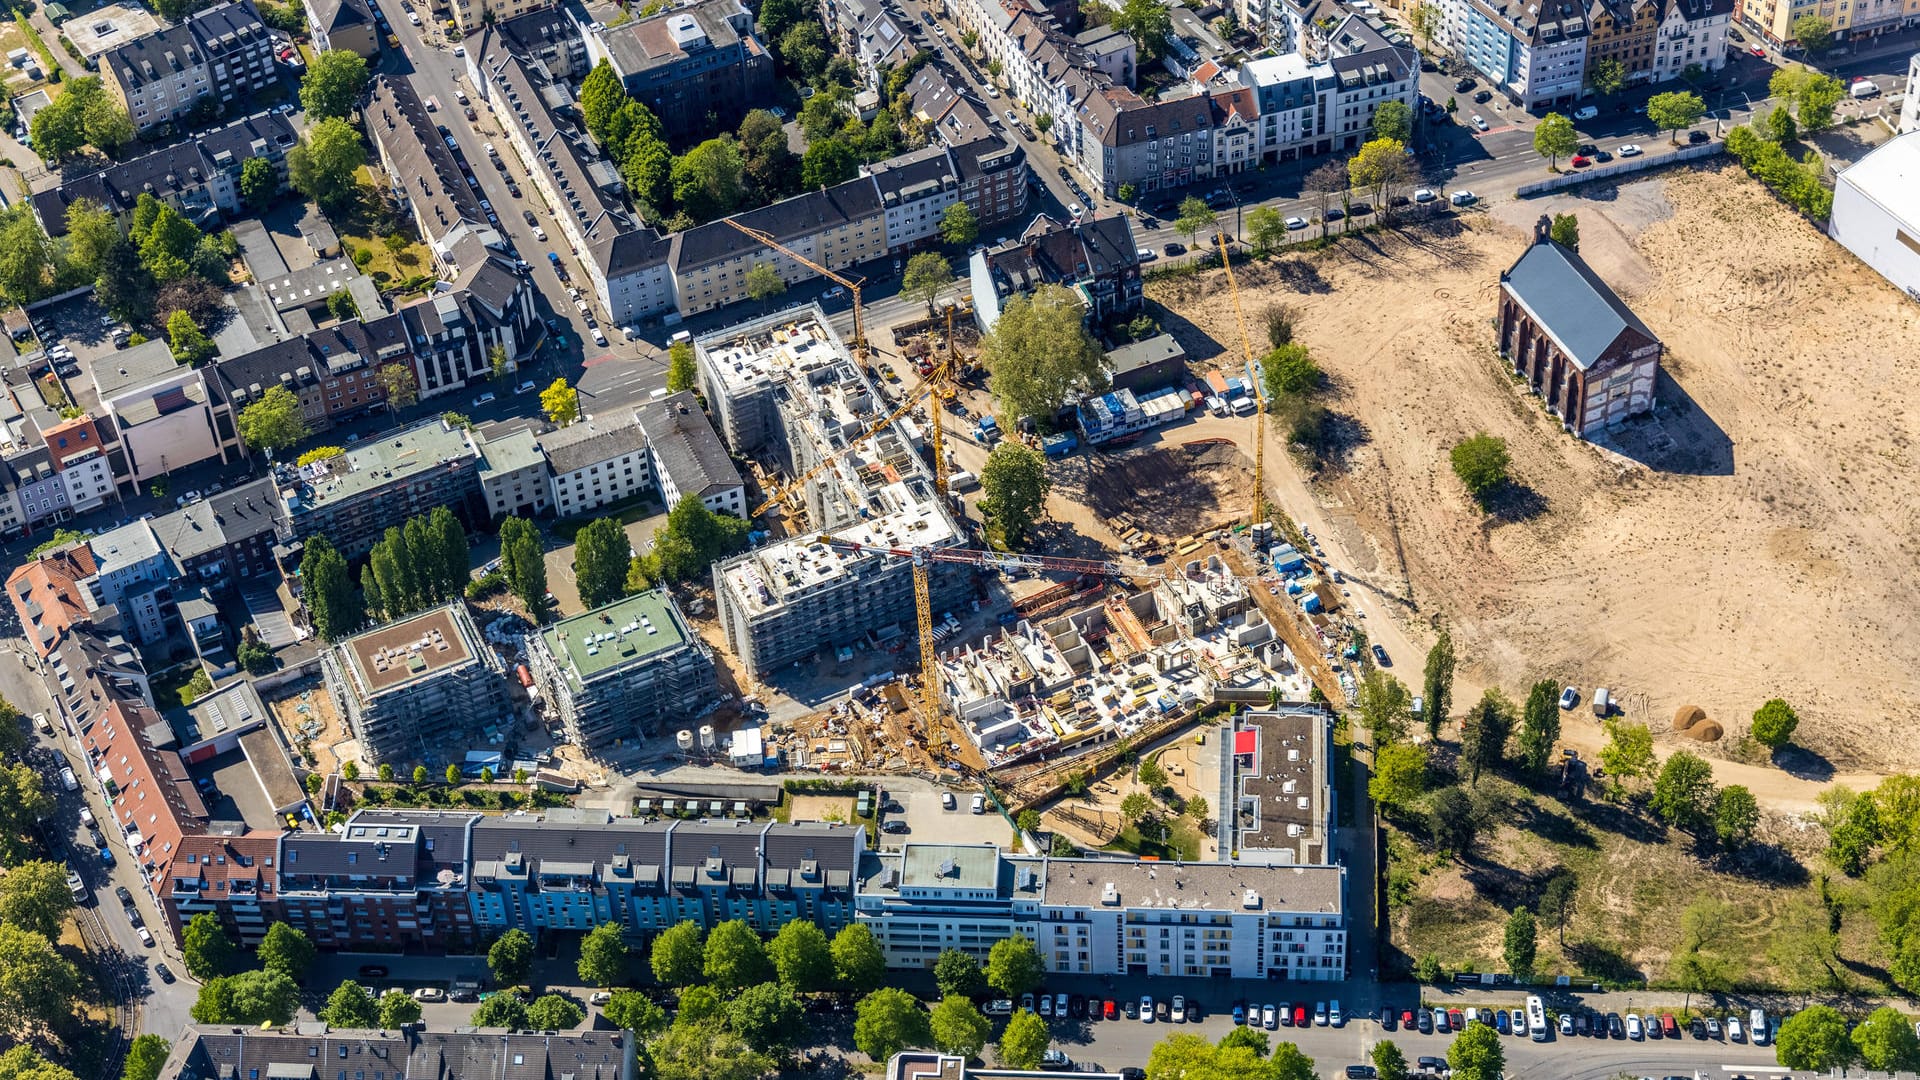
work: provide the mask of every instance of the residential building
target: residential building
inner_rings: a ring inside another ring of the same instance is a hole
[[[405,319],[398,315],[379,315],[369,320],[352,320],[284,339],[233,357],[219,359],[201,370],[215,392],[215,411],[225,427],[231,427],[241,411],[275,387],[287,390],[299,400],[304,421],[311,432],[322,433],[385,408],[386,394],[378,372],[387,363],[408,363],[410,347]]]
[[[1001,1070],[973,1067],[967,1057],[944,1054],[933,1051],[911,1050],[895,1053],[885,1065],[885,1080],[995,1080],[1002,1075]],[[1120,1073],[1102,1072],[1091,1066],[1084,1066],[1072,1072],[1048,1068],[1023,1072],[1022,1076],[1031,1080],[1065,1080],[1075,1076],[1089,1080],[1125,1080]]]
[[[68,208],[81,198],[114,213],[125,230],[140,195],[149,194],[174,206],[183,216],[203,227],[213,226],[222,214],[238,215],[243,208],[238,181],[245,161],[258,157],[270,162],[284,183],[286,153],[298,140],[287,116],[269,111],[248,116],[196,137],[71,179],[32,195],[33,210],[50,237],[65,235]]]
[[[930,243],[940,243],[939,225],[947,208],[961,201],[958,172],[945,145],[933,145],[865,166],[862,171],[873,179],[884,207],[886,244],[890,251],[902,252]]]
[[[212,98],[221,109],[232,108],[277,82],[273,41],[251,0],[232,0],[191,13],[177,25],[164,27],[102,54],[98,65],[106,89],[129,113],[136,130],[144,132],[187,116],[203,99]]]
[[[116,352],[91,367],[96,397],[116,428],[131,482],[141,485],[170,471],[214,458],[223,463],[238,459],[242,448],[230,422],[218,423],[203,370],[182,366],[175,361],[166,340],[155,339]]]
[[[117,829],[132,857],[132,865],[149,889],[159,894],[158,884],[170,879],[185,836],[205,833],[211,816],[178,753],[155,746],[155,738],[171,735],[162,717],[148,703],[135,698],[109,696],[95,720],[83,730],[80,741],[89,761],[87,781],[100,785],[108,808],[109,825]]]
[[[1501,353],[1569,432],[1586,439],[1597,437],[1608,427],[1652,409],[1663,344],[1577,253],[1550,239],[1550,219],[1543,215],[1536,225],[1533,244],[1501,277],[1496,319]]]
[[[1913,300],[1920,300],[1920,132],[1907,132],[1885,143],[1839,174],[1836,181],[1828,234]]]
[[[1573,0],[1550,0],[1522,5],[1519,0],[1467,0],[1460,51],[1463,58],[1512,102],[1529,111],[1564,108],[1574,103],[1584,88],[1588,32],[1585,9]]]
[[[1597,65],[1604,59],[1620,63],[1628,86],[1655,80],[1655,34],[1661,23],[1662,6],[1659,0],[1591,0],[1588,9],[1589,36],[1587,68],[1589,82]]]
[[[1920,53],[1916,53],[1910,60],[1906,85],[1909,89],[1903,97],[1896,134],[1907,134],[1920,129],[1920,93],[1913,92],[1914,87],[1920,86]]]
[[[826,0],[820,6],[820,15],[837,53],[853,59],[863,88],[878,93],[884,90],[883,82],[886,71],[906,61],[916,52],[903,26],[878,0]]]
[[[662,124],[666,138],[677,145],[712,131],[733,128],[747,110],[771,99],[774,60],[754,34],[754,15],[740,0],[699,0],[613,26],[599,17],[582,29],[590,67],[607,58],[629,96],[647,105]]]
[[[167,878],[150,884],[176,942],[192,917],[203,912],[213,915],[238,945],[256,949],[280,911],[275,864],[280,845],[280,833],[263,831],[235,835],[212,833],[183,835]],[[200,1080],[195,1075],[185,1074],[182,1080]]]
[[[882,547],[934,547],[958,544],[961,538],[906,428],[891,424],[850,450],[847,440],[883,415],[882,401],[817,307],[770,315],[694,339],[703,387],[721,434],[736,455],[759,454],[769,470],[796,477],[827,461],[799,494],[806,508],[807,531],[714,565],[716,604],[731,652],[756,676],[832,648],[885,640],[912,625],[914,606],[910,562],[872,551],[857,552],[815,543],[813,531],[830,531],[854,543]],[[935,611],[952,609],[967,598],[966,578],[940,563],[931,576]]]
[[[579,1080],[633,1080],[638,1042],[617,1032],[588,1030],[558,1034],[467,1029],[457,1032],[429,1032],[420,1024],[403,1026],[400,1030],[333,1030],[322,1024],[305,1023],[277,1029],[189,1024],[177,1040],[160,1074],[161,1080],[207,1080],[214,1077],[273,1077],[305,1069],[309,1074],[344,1072],[378,1080],[383,1074],[437,1080],[467,1080],[483,1070],[508,1080],[567,1075]],[[273,876],[270,869],[263,876],[269,884]]]
[[[1115,198],[1122,184],[1147,193],[1184,186],[1213,176],[1213,159],[1211,109],[1205,96],[1193,95],[1150,102],[1123,88],[1109,88],[1090,97],[1082,121],[1088,136],[1077,163],[1108,198]]]
[[[1743,26],[1759,35],[1774,49],[1798,46],[1792,23],[1801,16],[1815,14],[1827,19],[1837,42],[1866,40],[1920,25],[1920,0],[1836,0],[1816,6],[1809,0],[1736,0],[1736,16]]]
[[[471,525],[483,520],[479,480],[482,457],[464,430],[448,424],[444,418],[434,418],[395,434],[360,443],[343,454],[299,468],[280,462],[273,469],[280,499],[293,536],[300,539],[323,533],[349,561],[367,554],[388,528],[446,505]]]
[[[617,411],[609,415],[584,419],[540,437],[540,447],[548,462],[551,505],[559,518],[581,517],[654,487],[650,460],[642,430],[630,411]]]
[[[475,443],[484,460],[479,479],[489,519],[495,521],[508,516],[530,517],[545,512],[551,505],[551,489],[548,473],[548,462],[534,433],[522,427],[501,434],[484,430],[475,433]]]
[[[1678,78],[1696,65],[1705,72],[1717,72],[1726,66],[1728,33],[1734,0],[1665,0],[1656,35],[1654,81],[1659,82]],[[1889,0],[1894,6],[1894,14],[1898,15],[1898,0]],[[1863,0],[1856,0],[1856,6],[1861,6]]]
[[[91,548],[83,542],[54,549],[15,567],[7,577],[7,589],[18,625],[43,661],[57,651],[74,628],[92,625],[95,606],[91,596],[80,583],[96,572]]]
[[[1233,847],[1241,858],[1284,864],[1317,865],[1332,862],[1336,807],[1329,779],[1332,715],[1322,706],[1304,703],[1249,710],[1235,720],[1230,735],[1229,783],[1235,812],[1231,820]]]
[[[993,943],[1016,934],[1032,939],[1048,972],[1066,975],[1195,977],[1333,982],[1346,978],[1346,879],[1344,867],[1267,864],[1251,861],[1191,863],[1007,856],[991,845],[907,843],[899,853],[861,853],[856,919],[872,928],[892,968],[930,969],[943,949],[958,949],[984,960]]]
[[[220,594],[248,580],[271,579],[278,574],[271,551],[287,528],[284,510],[271,479],[262,478],[210,495],[179,510],[152,518],[149,523],[180,577]]]
[[[437,265],[450,259],[453,235],[463,224],[482,225],[487,221],[474,188],[467,184],[453,153],[453,137],[440,135],[434,120],[407,78],[380,74],[373,78],[362,113],[365,130],[375,151],[374,157],[386,175],[397,205],[412,218],[420,235],[432,251]]]
[[[548,6],[548,0],[430,0],[430,6],[434,11],[452,19],[460,36],[472,34],[489,24],[507,21],[521,17],[543,6]]]
[[[664,505],[670,509],[687,495],[697,497],[708,510],[746,519],[745,487],[739,473],[692,391],[684,391],[642,404],[634,415],[645,437],[651,472]]]
[[[664,589],[629,596],[581,615],[559,621],[528,638],[528,666],[551,709],[576,746],[595,756],[660,733],[662,727],[686,724],[719,698],[712,654],[688,625]]]
[[[111,607],[118,611],[122,630],[135,644],[164,644],[170,636],[183,630],[173,593],[174,568],[147,521],[137,519],[128,524],[103,532],[86,542],[93,556],[94,572],[79,583],[89,593],[91,609],[98,610]]]
[[[362,0],[303,0],[308,26],[316,53],[338,48],[349,51],[372,61],[378,54],[380,33],[370,10]]]
[[[41,442],[45,445],[49,461],[65,488],[66,504],[74,513],[84,513],[101,507],[115,492],[115,471],[109,454],[111,434],[107,424],[84,413],[75,417],[59,419],[52,415],[36,417],[48,423],[39,432]]]
[[[1046,284],[1060,285],[1074,291],[1085,305],[1088,321],[1096,326],[1138,311],[1142,298],[1139,258],[1128,215],[1115,215],[1062,226],[1044,214],[1037,216],[1018,239],[972,254],[970,269],[975,318],[983,332],[991,330],[1008,300],[1025,295]]]
[[[449,761],[463,740],[480,738],[480,729],[509,721],[512,713],[503,666],[495,651],[483,640],[463,601],[457,601],[347,638],[321,654],[326,687],[370,762]]]
[[[888,248],[884,210],[874,180],[864,176],[733,216],[733,220],[768,235],[805,258],[836,271],[886,255]],[[816,278],[816,272],[785,253],[766,246],[723,221],[715,221],[673,235],[671,256],[678,312],[688,316],[746,299],[746,271],[761,263],[771,264],[783,280],[791,284]]]

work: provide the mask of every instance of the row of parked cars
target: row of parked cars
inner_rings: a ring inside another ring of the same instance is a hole
[[[1285,1026],[1296,1027],[1321,1026],[1344,1027],[1345,1019],[1339,1000],[1316,1002],[1310,1015],[1305,1003],[1236,1004],[1233,1009],[1233,1018],[1236,1025],[1260,1027],[1270,1030]]]
[[[1635,1040],[1650,1039],[1680,1039],[1683,1035],[1682,1026],[1672,1013],[1625,1014],[1579,1009],[1558,1013],[1557,1026],[1560,1036]],[[1526,1012],[1520,1009],[1424,1008],[1402,1010],[1396,1015],[1391,1008],[1382,1010],[1381,1025],[1389,1031],[1397,1025],[1426,1034],[1451,1034],[1477,1022],[1487,1024],[1501,1033],[1526,1038],[1530,1033]],[[1743,1022],[1739,1016],[1730,1016],[1723,1023],[1719,1018],[1695,1016],[1685,1028],[1696,1040],[1721,1039],[1765,1045],[1770,1035],[1770,1021],[1764,1010],[1754,1008]]]
[[[1182,994],[1156,1001],[1151,995],[1126,1000],[1093,998],[1067,994],[1027,993],[1020,996],[1018,1008],[1046,1018],[1078,1020],[1115,1020],[1123,1018],[1145,1022],[1198,1023],[1204,1018],[1198,1002],[1189,1002]],[[1015,1010],[1014,1002],[1008,998],[991,1001],[985,1011],[989,1016],[1010,1016]]]

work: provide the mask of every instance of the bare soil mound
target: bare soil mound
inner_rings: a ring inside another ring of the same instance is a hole
[[[1705,711],[1696,705],[1686,705],[1677,710],[1673,723],[1674,730],[1678,732],[1686,732],[1694,725],[1707,718]]]
[[[1702,742],[1717,742],[1723,737],[1723,729],[1718,722],[1708,719],[1703,719],[1680,732],[1687,738]]]

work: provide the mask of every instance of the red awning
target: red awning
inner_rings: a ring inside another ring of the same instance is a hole
[[[1234,733],[1234,755],[1253,755],[1257,753],[1258,737],[1258,730],[1243,730]]]

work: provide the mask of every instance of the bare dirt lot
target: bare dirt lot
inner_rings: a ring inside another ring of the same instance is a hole
[[[1920,309],[1733,168],[1707,168],[1464,216],[1456,231],[1377,235],[1247,269],[1239,275],[1251,323],[1274,301],[1300,310],[1299,335],[1327,372],[1352,441],[1314,488],[1361,572],[1391,583],[1410,578],[1422,620],[1440,614],[1453,625],[1465,680],[1519,691],[1539,676],[1612,688],[1630,712],[1662,731],[1678,705],[1698,704],[1736,736],[1763,699],[1784,696],[1802,715],[1798,740],[1836,766],[1883,770],[1920,766],[1920,635],[1910,618],[1920,591],[1920,473],[1914,470]],[[1523,251],[1540,212],[1577,211],[1584,256],[1667,344],[1656,414],[1621,430],[1608,449],[1574,440],[1508,376],[1494,348],[1491,323],[1499,274]],[[1502,520],[1473,507],[1446,463],[1451,444],[1481,429],[1507,439],[1527,510]],[[1149,293],[1217,342],[1238,341],[1222,274],[1151,283]]]

